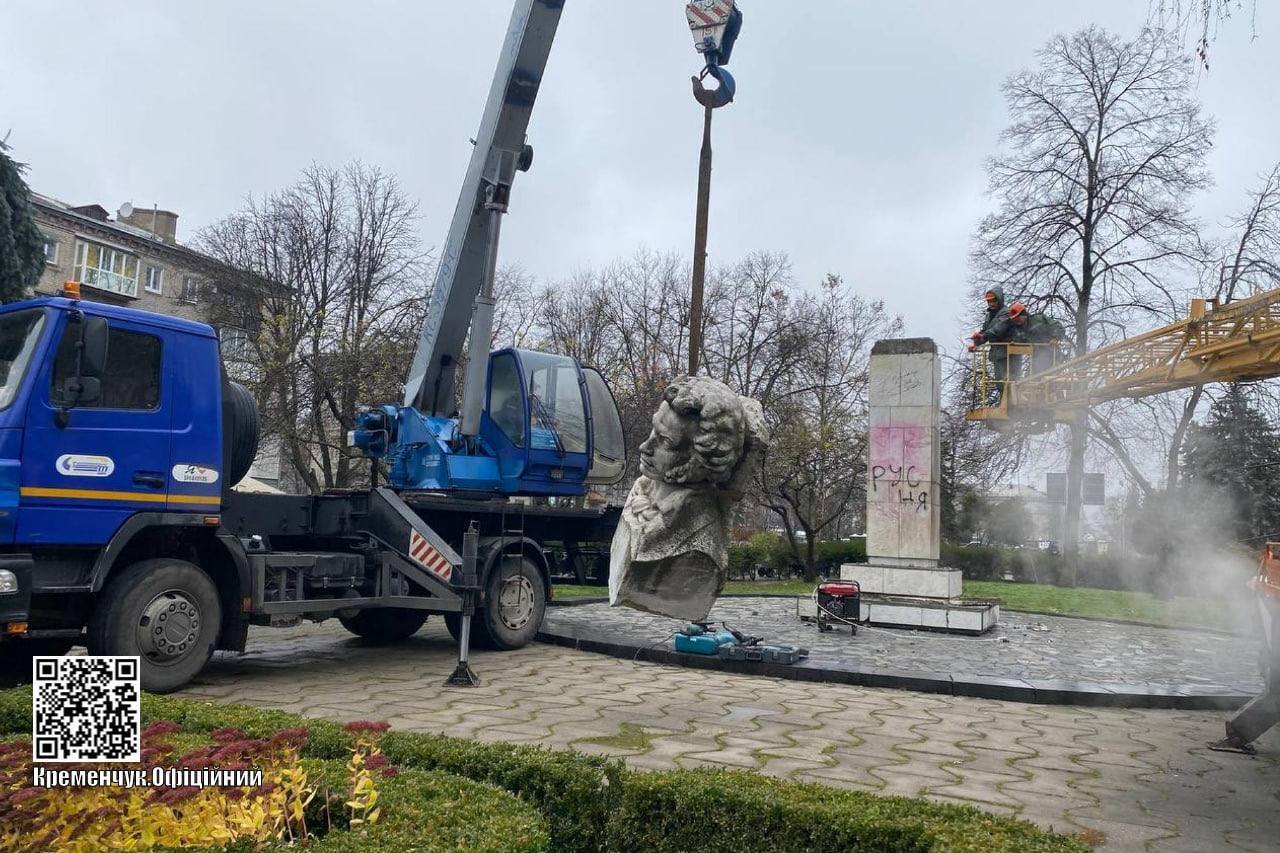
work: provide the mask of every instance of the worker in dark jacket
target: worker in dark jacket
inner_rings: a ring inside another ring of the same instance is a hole
[[[1003,287],[998,285],[986,291],[984,295],[987,307],[982,326],[978,334],[985,336],[988,332],[1000,330],[1007,323],[1008,315]]]
[[[1016,329],[1009,310],[1006,306],[1003,287],[996,285],[984,293],[987,306],[982,328],[972,335],[971,351],[984,344],[988,345],[989,375],[995,387],[995,404],[999,403],[1010,374],[1017,376],[1021,371],[1021,356],[1009,356],[1007,345],[1014,340]]]
[[[1013,341],[1017,343],[1026,343],[1034,345],[1032,354],[1031,373],[1038,373],[1053,367],[1060,359],[1061,342],[1065,339],[1065,329],[1062,324],[1043,313],[1028,313],[1022,303],[1016,302],[1010,306],[1009,312],[1013,330]]]

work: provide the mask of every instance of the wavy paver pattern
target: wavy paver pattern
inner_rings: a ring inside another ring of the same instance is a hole
[[[381,718],[400,728],[497,741],[541,744],[621,757],[633,768],[741,767],[780,777],[892,794],[918,795],[1021,817],[1064,832],[1104,833],[1108,850],[1276,850],[1280,836],[1280,730],[1263,737],[1256,758],[1208,751],[1205,744],[1222,736],[1223,713],[1049,706],[755,677],[639,663],[538,644],[511,653],[475,653],[472,664],[485,683],[476,689],[446,689],[441,684],[454,665],[455,648],[435,619],[416,637],[395,647],[368,647],[333,623],[282,630],[252,629],[246,655],[220,656],[183,695],[220,702],[246,703],[330,719]]]

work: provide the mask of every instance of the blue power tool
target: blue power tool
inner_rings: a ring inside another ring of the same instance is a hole
[[[735,635],[727,630],[713,631],[706,625],[691,623],[675,635],[674,649],[679,652],[698,654],[713,656],[717,655],[721,646],[732,644],[738,641]]]

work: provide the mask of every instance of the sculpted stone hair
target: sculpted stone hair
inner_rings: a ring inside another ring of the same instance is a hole
[[[729,481],[741,456],[744,444],[745,418],[739,397],[714,380],[697,377],[680,377],[664,391],[663,399],[680,417],[693,419],[697,423],[690,458],[667,473],[669,480],[675,483],[693,483],[706,481],[719,485]]]

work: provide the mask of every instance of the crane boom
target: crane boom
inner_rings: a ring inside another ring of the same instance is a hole
[[[498,224],[515,170],[528,169],[532,152],[526,145],[526,131],[563,8],[563,0],[517,0],[514,8],[448,236],[443,247],[424,322],[404,390],[404,403],[430,415],[446,414],[454,408],[454,375],[477,302],[495,259]],[[482,358],[468,365],[483,374],[488,360]],[[481,343],[487,354],[488,332]]]
[[[996,405],[983,405],[990,397],[980,386],[975,408],[966,415],[969,420],[992,422],[1006,421],[1067,422],[1086,406],[1120,398],[1138,398],[1177,389],[1212,383],[1265,378],[1280,376],[1280,288],[1216,307],[1212,300],[1193,299],[1187,318],[1041,370],[1034,370],[1039,349],[1052,344],[1006,344],[1010,357],[1030,360],[1034,371],[1024,377],[1013,377]],[[979,385],[984,384],[986,361],[981,360],[975,373]],[[976,358],[984,359],[986,352],[980,349]]]
[[[995,426],[1011,421],[1036,429],[1076,420],[1093,404],[1124,398],[1136,398],[1211,383],[1266,379],[1280,376],[1280,291],[1279,287],[1225,305],[1210,299],[1193,299],[1187,318],[1059,363],[1058,344],[1011,343],[994,345],[1004,348],[1005,371],[994,372],[1002,378],[991,379],[986,372],[992,345],[975,350],[975,404],[965,418]],[[1253,753],[1250,743],[1280,722],[1280,542],[1267,542],[1257,578],[1250,582],[1257,594],[1263,632],[1263,663],[1264,691],[1239,709],[1226,723],[1226,738],[1209,746],[1216,750]],[[1029,359],[1031,370],[1020,376]]]

